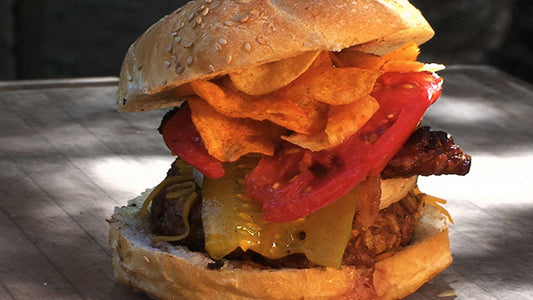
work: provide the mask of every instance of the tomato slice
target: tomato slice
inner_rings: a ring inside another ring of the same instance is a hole
[[[201,137],[195,127],[191,117],[191,111],[188,105],[185,105],[167,121],[163,125],[161,131],[165,143],[170,150],[179,157],[194,167],[206,176],[215,179],[224,176],[224,169],[222,163],[210,155],[204,145]]]
[[[441,93],[442,80],[436,73],[426,72],[419,72],[401,73],[393,72],[382,75],[378,81],[381,86],[373,91],[372,95],[378,100],[381,108],[375,116],[363,127],[359,136],[368,140],[368,134],[377,128],[380,130],[379,138],[373,143],[372,151],[369,156],[370,160],[375,162],[370,175],[379,175],[389,161],[405,142],[416,128],[429,106],[437,100]],[[391,124],[389,128],[382,128],[383,120],[387,120]]]
[[[358,133],[335,148],[318,152],[314,152],[286,143],[282,147],[275,156],[262,158],[257,167],[245,178],[245,192],[262,204],[265,220],[275,222],[283,222],[303,217],[331,203],[351,190],[369,175],[378,175],[411,134],[419,123],[428,107],[440,96],[442,79],[433,73],[427,72],[396,73],[392,72],[380,76],[372,95],[380,104],[380,108]]]

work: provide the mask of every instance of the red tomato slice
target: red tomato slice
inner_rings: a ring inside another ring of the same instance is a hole
[[[224,169],[222,163],[210,155],[205,147],[201,138],[192,121],[190,109],[188,105],[184,105],[179,111],[170,118],[162,127],[162,133],[165,143],[170,150],[179,157],[190,164],[207,177],[216,179],[224,176]]]
[[[386,73],[378,79],[378,86],[372,94],[380,104],[380,108],[361,130],[344,143],[332,149],[319,152],[314,152],[286,143],[275,156],[262,158],[257,166],[245,180],[245,190],[248,195],[262,203],[265,220],[279,222],[292,220],[303,217],[331,203],[352,189],[369,175],[378,175],[415,129],[427,109],[440,95],[442,79],[435,74],[427,72],[417,73]]]
[[[363,128],[360,135],[366,135],[374,129],[379,127],[379,121],[385,119],[391,121],[391,126],[381,134],[377,140],[373,143],[372,152],[369,157],[370,161],[375,161],[374,166],[370,175],[379,175],[389,161],[405,142],[416,128],[429,106],[437,100],[441,93],[442,80],[437,74],[428,72],[422,72],[400,73],[392,72],[385,74],[379,78],[378,83],[383,86],[373,91],[372,95],[377,99],[380,104],[380,109],[376,115],[368,121]]]

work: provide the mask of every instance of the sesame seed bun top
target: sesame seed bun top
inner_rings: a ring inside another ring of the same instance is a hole
[[[280,60],[313,50],[339,51],[354,46],[361,50],[379,54],[386,53],[411,40],[421,44],[433,37],[433,30],[418,10],[406,0],[360,0],[356,1],[338,0],[283,1],[279,0],[201,0],[191,1],[151,26],[128,50],[121,71],[117,102],[120,111],[143,111],[179,105],[181,100],[174,95],[173,89],[196,79],[207,79],[270,62]]]

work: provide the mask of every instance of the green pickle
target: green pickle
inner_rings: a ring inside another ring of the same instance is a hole
[[[219,259],[230,253],[238,247],[245,251],[252,250],[268,258],[275,259],[297,253],[303,253],[312,262],[319,265],[337,268],[341,267],[344,251],[351,237],[352,224],[357,202],[357,187],[330,205],[315,212],[303,218],[287,222],[268,222],[263,220],[261,205],[248,197],[244,195],[242,183],[246,174],[256,165],[257,160],[245,158],[233,163],[225,165],[226,175],[219,179],[204,178],[203,187],[203,204],[202,216],[205,235],[205,244],[207,252],[215,259]]]

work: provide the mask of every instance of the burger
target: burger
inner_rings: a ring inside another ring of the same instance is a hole
[[[444,66],[417,62],[420,45],[433,36],[433,30],[417,9],[405,0],[312,1],[201,0],[189,2],[151,26],[128,50],[121,71],[117,104],[120,112],[166,109],[158,130],[175,160],[160,183],[122,207],[117,207],[109,222],[114,274],[118,281],[154,297],[164,299],[392,299],[405,297],[442,271],[452,262],[448,234],[449,215],[441,205],[445,201],[423,193],[417,187],[417,176],[450,174],[465,175],[470,168],[470,157],[457,146],[449,134],[420,125],[424,112],[440,96],[442,80],[436,73]]]

